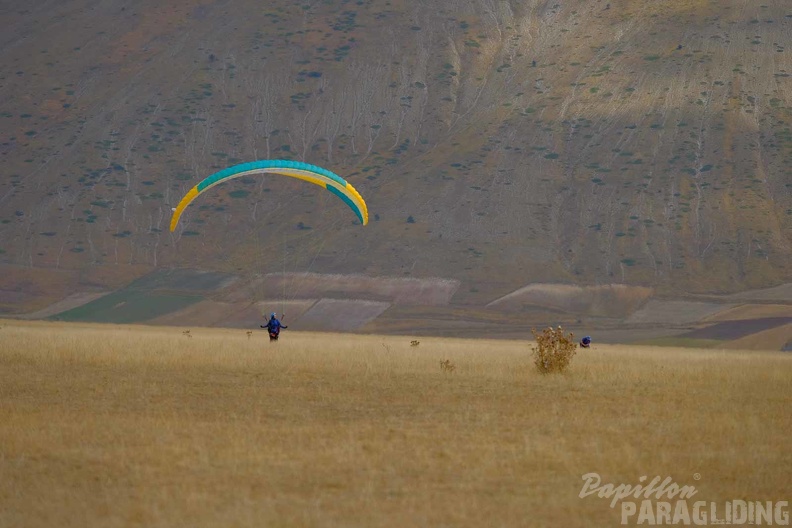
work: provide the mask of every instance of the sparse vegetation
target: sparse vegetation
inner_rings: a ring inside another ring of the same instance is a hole
[[[534,359],[534,365],[541,374],[562,373],[566,371],[576,353],[577,344],[572,333],[565,335],[562,326],[555,327],[547,327],[540,334],[533,328],[532,333],[535,339],[536,343],[532,348]]]
[[[445,359],[440,361],[440,366],[442,371],[449,374],[454,372],[456,368],[456,367],[449,359]]]
[[[187,340],[181,328],[0,321],[0,393],[2,401],[0,474],[0,525],[17,526],[57,525],[65,528],[103,525],[202,526],[364,525],[369,526],[616,526],[620,515],[604,501],[579,499],[582,474],[595,470],[609,481],[656,474],[698,487],[696,499],[721,502],[748,494],[748,499],[788,496],[791,461],[787,451],[792,424],[787,402],[792,398],[792,361],[788,354],[601,345],[595,354],[580,354],[567,376],[541,376],[533,370],[523,342],[424,338],[418,350],[402,337],[313,334],[293,331],[280,339],[276,352],[264,353],[265,333],[246,334],[235,329],[203,329]],[[437,366],[451,357],[456,368],[451,375]]]

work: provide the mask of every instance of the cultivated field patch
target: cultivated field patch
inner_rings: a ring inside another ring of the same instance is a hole
[[[703,318],[717,314],[734,306],[716,303],[689,301],[667,300],[657,300],[653,299],[627,319],[627,323],[634,324],[656,323],[663,324],[683,324],[695,322]]]
[[[792,323],[792,317],[769,317],[760,319],[738,320],[723,322],[695,330],[686,334],[685,337],[704,339],[712,339],[727,340],[738,339],[749,335],[780,326]]]

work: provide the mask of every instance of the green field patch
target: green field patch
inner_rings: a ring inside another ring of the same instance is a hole
[[[186,269],[163,269],[148,274],[130,283],[125,289],[130,290],[144,290],[149,291],[154,290],[187,291],[191,292],[202,291],[211,291],[222,287],[235,277],[227,273]]]
[[[144,322],[172,312],[180,310],[190,305],[203,300],[203,296],[167,293],[163,292],[148,292],[131,290],[127,290],[112,293],[81,306],[53,316],[49,319],[67,321],[113,323],[119,324]]]

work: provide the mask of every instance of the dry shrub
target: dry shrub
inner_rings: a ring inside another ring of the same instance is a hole
[[[538,371],[544,374],[559,372],[565,372],[576,352],[577,345],[571,332],[565,337],[562,327],[558,326],[557,328],[548,327],[539,333],[533,328],[532,333],[536,341],[536,345],[532,347],[535,365]]]
[[[442,371],[449,374],[455,372],[453,371],[457,368],[456,367],[449,359],[445,359],[440,361],[440,366]]]

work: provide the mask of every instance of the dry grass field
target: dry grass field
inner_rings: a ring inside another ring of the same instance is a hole
[[[423,339],[414,347],[409,338],[299,333],[287,330],[278,344],[266,342],[263,330],[250,336],[243,330],[126,326],[0,321],[0,527],[233,526],[546,526],[583,527],[620,525],[619,508],[596,496],[579,498],[585,472],[599,472],[603,482],[637,484],[641,475],[670,477],[680,485],[695,485],[698,500],[792,500],[792,382],[792,355],[772,353],[597,345],[577,354],[567,375],[543,376],[533,371],[529,342]]]

